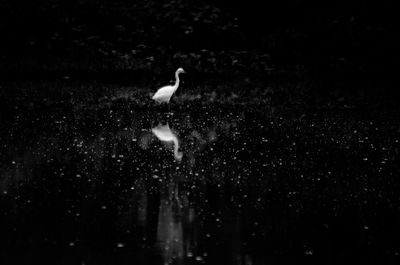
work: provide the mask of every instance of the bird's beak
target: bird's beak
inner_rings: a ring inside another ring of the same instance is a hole
[[[184,71],[183,69],[182,73],[186,73],[185,69]]]

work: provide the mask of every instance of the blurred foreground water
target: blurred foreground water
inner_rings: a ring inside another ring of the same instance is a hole
[[[113,96],[85,95],[85,87],[50,92],[38,85],[14,90],[19,84],[3,84],[0,139],[0,264],[284,264],[302,261],[330,264],[340,264],[347,261],[386,262],[400,253],[399,227],[400,215],[400,185],[399,174],[400,128],[397,120],[374,115],[363,115],[344,104],[340,111],[301,112],[297,109],[287,110],[268,101],[258,92],[243,97],[232,93],[219,101],[217,94],[178,94],[171,104],[171,115],[165,107],[154,106],[145,92],[140,99],[129,93],[115,92]]]

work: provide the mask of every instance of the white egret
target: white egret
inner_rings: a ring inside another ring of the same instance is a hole
[[[170,99],[173,94],[177,89],[180,81],[179,76],[180,73],[185,73],[184,69],[180,68],[178,68],[175,73],[175,84],[172,86],[170,85],[162,87],[153,95],[152,99],[158,102],[159,103],[169,103]]]
[[[171,130],[168,124],[164,125],[160,125],[152,129],[153,134],[161,141],[164,142],[173,142],[174,148],[174,156],[176,160],[180,161],[183,157],[183,153],[178,151],[179,149],[179,142],[178,138],[175,133]]]

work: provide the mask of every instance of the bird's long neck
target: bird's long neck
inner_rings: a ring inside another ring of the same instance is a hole
[[[179,152],[179,142],[177,138],[173,138],[174,148],[174,157],[179,160],[181,160],[183,155],[182,152]]]
[[[176,78],[175,82],[174,89],[175,91],[178,87],[180,82],[179,76],[179,74],[177,71],[175,74],[175,80]]]

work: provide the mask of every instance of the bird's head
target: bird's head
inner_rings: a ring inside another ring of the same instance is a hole
[[[177,74],[184,73],[185,73],[184,69],[182,68],[178,68],[176,72]]]

